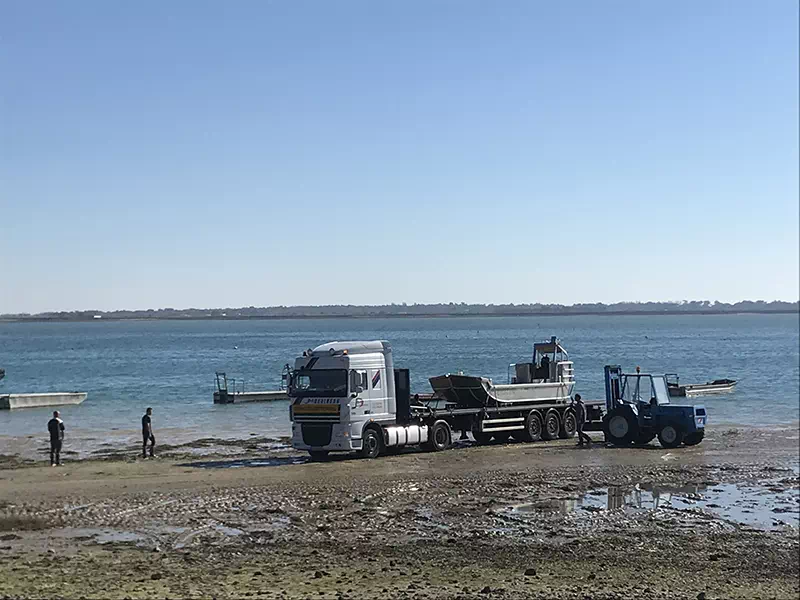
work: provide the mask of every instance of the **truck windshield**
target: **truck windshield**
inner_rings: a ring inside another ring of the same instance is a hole
[[[320,369],[318,370],[301,370],[293,372],[291,390],[293,396],[307,396],[320,397],[324,396],[333,397],[344,397],[347,393],[347,370],[330,370]]]

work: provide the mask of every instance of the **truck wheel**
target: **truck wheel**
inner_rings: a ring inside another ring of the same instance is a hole
[[[319,451],[309,450],[309,454],[313,462],[314,461],[323,461],[327,459],[329,452],[327,451]]]
[[[572,438],[576,435],[577,429],[577,418],[574,411],[571,409],[565,409],[562,425],[559,434],[559,438],[566,439]]]
[[[543,439],[548,440],[552,440],[558,438],[561,429],[561,425],[558,413],[555,409],[551,409],[545,414],[544,423],[542,434]]]
[[[676,448],[683,442],[684,434],[680,428],[676,425],[668,422],[659,432],[658,435],[659,442],[663,448]]]
[[[699,444],[703,440],[704,436],[704,430],[699,430],[689,434],[685,436],[683,443],[687,446],[693,446]]]
[[[607,441],[617,446],[623,446],[630,445],[634,440],[638,439],[638,428],[635,416],[629,409],[619,408],[609,414],[604,421],[604,432]]]
[[[429,445],[429,449],[433,451],[442,451],[448,449],[451,444],[451,431],[449,425],[444,420],[439,420],[434,423],[430,432]]]
[[[542,436],[542,419],[540,414],[536,410],[532,410],[528,414],[525,420],[525,430],[516,435],[520,435],[520,440],[526,442],[534,442],[540,440]]]
[[[365,430],[362,439],[362,445],[361,456],[364,458],[374,459],[380,455],[383,445],[381,437],[375,429],[370,428]]]

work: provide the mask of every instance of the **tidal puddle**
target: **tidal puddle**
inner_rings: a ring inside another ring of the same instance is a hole
[[[592,490],[575,498],[557,499],[545,499],[534,502],[518,504],[506,507],[505,512],[521,516],[552,516],[610,511],[669,510],[714,517],[738,524],[760,529],[777,529],[787,526],[800,528],[800,496],[797,488],[770,484],[763,486],[738,486],[734,484],[724,484],[709,486],[668,486],[641,483],[634,486],[613,486]]]

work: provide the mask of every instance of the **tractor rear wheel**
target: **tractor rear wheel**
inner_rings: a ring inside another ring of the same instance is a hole
[[[676,448],[683,442],[684,434],[680,427],[672,423],[668,423],[659,431],[658,436],[659,442],[663,448]]]
[[[635,415],[630,410],[623,407],[613,411],[608,415],[604,421],[604,431],[607,441],[617,446],[626,446],[631,444],[634,440],[638,439],[638,426]]]

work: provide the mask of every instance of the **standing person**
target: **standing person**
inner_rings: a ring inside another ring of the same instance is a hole
[[[541,358],[540,378],[546,382],[549,381],[550,375],[550,358],[546,355]]]
[[[573,404],[576,415],[578,442],[578,446],[583,446],[585,441],[587,445],[591,445],[591,438],[583,430],[586,419],[586,410],[580,394],[575,394]]]
[[[48,428],[50,439],[50,461],[52,467],[61,466],[60,457],[63,441],[65,428],[63,421],[61,420],[59,411],[54,411],[52,419],[48,421]]]
[[[143,458],[147,458],[147,446],[148,440],[151,444],[149,452],[150,457],[154,457],[154,453],[155,439],[152,428],[152,422],[151,418],[152,412],[152,408],[148,407],[145,414],[142,418],[143,453]]]

